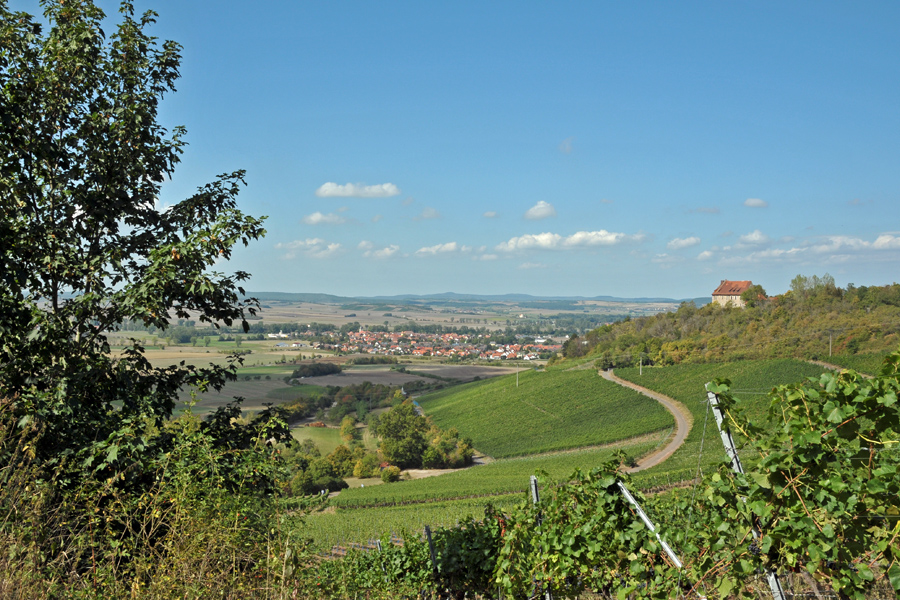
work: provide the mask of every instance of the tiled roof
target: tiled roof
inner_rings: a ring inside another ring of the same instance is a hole
[[[735,295],[739,295],[748,289],[753,285],[751,281],[733,281],[723,280],[718,288],[713,292],[712,296],[723,295],[731,296]]]

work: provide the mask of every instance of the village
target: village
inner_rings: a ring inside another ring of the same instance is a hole
[[[508,360],[512,359],[529,361],[549,358],[552,354],[561,350],[562,344],[550,339],[515,336],[523,342],[510,344],[491,341],[491,334],[419,333],[410,331],[394,332],[368,331],[361,328],[355,332],[343,333],[334,331],[324,332],[271,333],[266,336],[270,339],[295,341],[277,342],[276,347],[296,349],[309,348],[341,354],[367,354],[387,356],[438,357],[453,359]],[[316,341],[302,341],[302,338],[312,338]]]

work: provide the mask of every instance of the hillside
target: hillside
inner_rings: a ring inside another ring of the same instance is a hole
[[[685,364],[662,367],[628,368],[615,370],[617,376],[673,398],[684,404],[692,412],[694,424],[684,444],[664,463],[635,478],[639,480],[644,477],[670,473],[672,480],[692,478],[701,459],[704,467],[723,462],[726,458],[712,416],[707,414],[707,408],[705,384],[716,378],[728,378],[732,383],[732,391],[741,406],[753,420],[761,420],[768,408],[769,399],[767,395],[775,386],[802,381],[806,378],[819,376],[825,369],[808,362],[791,359],[773,359],[711,364]],[[701,442],[704,446],[701,458]],[[704,423],[707,431],[704,437]]]
[[[602,444],[672,427],[673,420],[670,414],[655,401],[602,379],[594,369],[571,371],[525,371],[517,377],[509,376],[457,387],[423,396],[420,401],[425,411],[440,428],[457,428],[462,435],[471,437],[475,448],[495,458],[526,455],[542,452]]]
[[[722,307],[711,303],[698,309],[694,304],[684,303],[674,312],[631,319],[597,328],[581,337],[573,337],[564,346],[563,359],[596,358],[602,368],[635,366],[639,363],[666,365],[685,363],[732,361],[750,359],[798,357],[827,359],[829,355],[873,353],[896,349],[900,343],[900,283],[878,287],[836,287],[830,277],[796,277],[791,290],[782,295],[750,299],[747,308]]]

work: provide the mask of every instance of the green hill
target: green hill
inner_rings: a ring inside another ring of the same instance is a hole
[[[637,366],[639,362],[662,365],[772,358],[816,358],[827,360],[830,355],[853,355],[894,350],[900,345],[900,284],[867,287],[850,285],[845,289],[834,286],[833,277],[795,277],[790,291],[778,296],[749,298],[747,308],[736,308],[710,304],[699,308],[691,303],[683,303],[678,311],[628,320],[601,327],[567,341],[563,349],[564,360],[594,357],[602,368]]]
[[[671,427],[674,421],[671,415],[654,400],[602,379],[594,369],[571,371],[529,371],[519,374],[518,379],[513,375],[456,387],[424,396],[418,400],[434,423],[443,429],[454,427],[464,436],[471,437],[475,448],[495,458],[515,456],[608,443]]]
[[[768,392],[777,385],[798,382],[807,377],[815,377],[824,372],[824,368],[805,361],[791,359],[753,360],[728,363],[683,365],[643,368],[643,375],[638,368],[615,369],[615,375],[673,398],[683,403],[692,412],[694,423],[685,443],[675,454],[662,464],[647,471],[647,475],[656,475],[667,472],[676,474],[676,478],[686,479],[696,471],[702,440],[703,448],[702,465],[707,466],[725,461],[724,451],[712,415],[707,413],[705,384],[718,377],[731,379],[733,393],[741,406],[756,420],[761,419],[769,407]],[[706,431],[704,440],[704,424]]]

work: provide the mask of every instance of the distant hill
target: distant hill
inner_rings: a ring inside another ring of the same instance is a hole
[[[526,294],[510,294],[494,295],[462,294],[451,292],[422,295],[406,294],[390,296],[365,296],[349,297],[317,293],[257,292],[248,292],[245,297],[254,297],[262,301],[303,302],[325,304],[341,304],[367,302],[374,302],[378,303],[391,302],[397,303],[439,301],[480,302],[525,302],[562,301],[576,302],[581,301],[598,301],[624,303],[671,303],[692,302],[699,305],[709,303],[709,297],[682,299],[677,299],[662,297],[650,297],[628,298],[609,296],[537,296]]]

